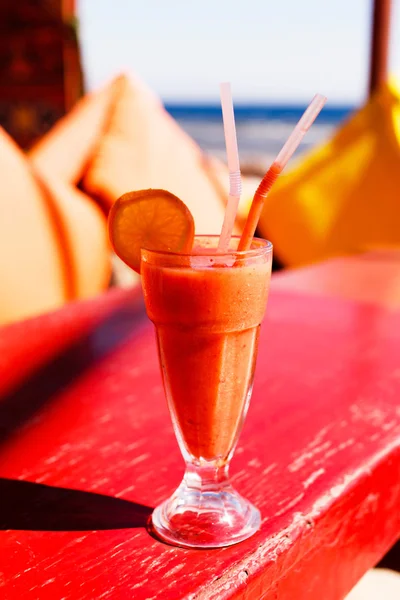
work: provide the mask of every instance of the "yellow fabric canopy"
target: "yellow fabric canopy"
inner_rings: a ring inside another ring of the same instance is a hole
[[[297,266],[321,260],[335,255],[358,253],[372,248],[400,246],[400,90],[397,82],[391,81],[385,86],[344,124],[327,143],[313,150],[290,172],[282,175],[267,198],[259,226],[260,233],[273,242],[276,255],[286,266]]]

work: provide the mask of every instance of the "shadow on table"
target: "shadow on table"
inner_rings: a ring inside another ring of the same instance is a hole
[[[19,427],[28,420],[47,403],[86,371],[113,351],[125,340],[139,330],[146,321],[144,310],[133,306],[128,306],[119,309],[94,326],[90,331],[86,332],[75,342],[33,373],[15,389],[5,395],[0,396],[0,444]]]
[[[26,481],[0,478],[0,530],[70,531],[103,530],[126,528],[146,527],[148,521],[153,509],[147,506],[121,499],[96,493],[52,486]]]

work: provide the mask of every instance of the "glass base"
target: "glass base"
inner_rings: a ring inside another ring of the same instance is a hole
[[[171,497],[155,509],[152,516],[152,523],[155,533],[163,540],[173,545],[189,548],[215,548],[229,546],[240,542],[252,536],[260,527],[261,521],[260,512],[249,502],[237,493],[232,486],[225,485],[223,490],[211,491],[197,490],[186,486],[184,481]]]

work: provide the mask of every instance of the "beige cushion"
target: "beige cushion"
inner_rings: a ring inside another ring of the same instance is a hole
[[[60,232],[54,222],[54,207],[52,201],[43,192],[35,180],[25,156],[7,134],[0,128],[0,167],[1,185],[0,210],[0,324],[26,317],[56,308],[64,303],[68,296],[68,271],[63,255]]]
[[[209,174],[208,167],[203,154],[194,141],[187,135],[164,109],[156,96],[139,81],[123,76],[117,80],[118,88],[105,132],[96,148],[83,180],[84,189],[109,207],[119,196],[127,191],[150,188],[163,188],[177,195],[187,204],[195,219],[196,233],[219,233],[222,223],[226,196],[215,184]]]
[[[118,87],[115,80],[99,91],[85,96],[75,105],[73,109],[57,122],[53,128],[30,150],[29,156],[36,169],[45,175],[49,174],[54,177],[58,177],[64,181],[76,183],[82,176],[106,125],[112,101]]]
[[[74,186],[64,181],[59,177],[53,177],[49,175],[43,180],[43,185],[48,191],[54,203],[57,218],[62,236],[62,240],[65,258],[68,263],[68,271],[71,275],[70,280],[70,295],[74,298],[84,298],[92,296],[102,291],[108,286],[111,272],[111,250],[108,239],[106,218],[104,213],[92,199]]]

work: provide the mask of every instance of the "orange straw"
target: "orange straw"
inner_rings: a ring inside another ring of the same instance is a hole
[[[304,136],[313,123],[325,104],[327,99],[324,96],[316,94],[294,129],[273,163],[262,180],[256,191],[245,225],[239,244],[238,249],[240,251],[248,250],[251,246],[252,241],[262,212],[265,200],[271,188],[302,140]]]

